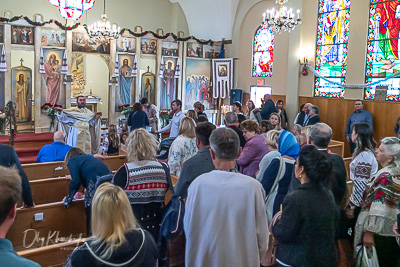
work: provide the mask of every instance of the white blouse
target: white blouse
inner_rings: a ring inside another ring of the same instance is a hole
[[[350,164],[350,178],[354,183],[352,193],[350,197],[350,201],[356,206],[360,207],[361,205],[363,194],[365,190],[367,184],[373,176],[377,173],[378,169],[378,164],[376,160],[375,155],[371,150],[363,151],[354,158]]]
[[[198,149],[196,145],[196,138],[191,138],[181,135],[179,135],[173,142],[171,146],[169,151],[168,162],[170,169],[171,174],[175,175],[179,177],[182,166],[185,161],[197,153]]]

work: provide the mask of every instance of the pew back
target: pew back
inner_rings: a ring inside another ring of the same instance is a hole
[[[60,243],[43,247],[31,249],[26,250],[18,252],[20,256],[33,261],[39,264],[43,267],[52,266],[63,266],[66,260],[68,255],[72,253],[73,249],[82,244],[90,238],[82,238],[84,239],[79,239],[72,241]]]
[[[37,180],[30,181],[31,190],[35,205],[37,205],[49,203],[62,201],[62,200],[68,193],[69,185],[71,180],[63,176],[58,178],[49,178]],[[18,207],[22,206],[22,198],[18,203]]]
[[[81,235],[82,237],[86,236],[86,219],[83,200],[73,201],[70,208],[66,209],[65,210],[63,202],[52,203],[48,204],[38,205],[32,208],[21,209],[17,209],[17,215],[13,224],[7,234],[6,238],[12,242],[15,250],[19,250],[41,246],[51,245],[55,240],[58,235],[58,238],[71,236],[74,237]]]
[[[21,164],[30,181],[47,178],[61,177],[65,176],[69,174],[69,170],[67,168],[63,168],[64,166],[64,162],[51,162],[47,163],[39,163]],[[123,164],[127,162],[126,155],[117,155],[115,156],[110,156],[106,157],[103,161],[108,167],[111,171],[115,171],[119,169]]]

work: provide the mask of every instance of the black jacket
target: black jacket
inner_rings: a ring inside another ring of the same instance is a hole
[[[141,230],[131,230],[125,234],[126,242],[115,250],[110,258],[106,260],[102,263],[99,259],[99,254],[95,252],[97,247],[94,246],[90,240],[87,242],[91,250],[95,253],[96,257],[90,252],[85,244],[75,249],[72,254],[68,256],[67,260],[64,266],[72,266],[76,267],[81,266],[103,267],[108,266],[115,266],[115,264],[124,264],[121,266],[132,267],[137,267],[141,266],[146,267],[156,266],[158,254],[155,242],[151,235],[146,231],[143,230],[144,234],[144,241]]]
[[[336,266],[335,227],[339,215],[332,193],[327,189],[322,188],[313,182],[309,182],[299,186],[297,190],[286,196],[283,205],[282,217],[273,228],[273,233],[278,243],[276,257],[284,263],[294,266],[318,267],[323,266]]]
[[[261,107],[261,116],[263,120],[269,120],[270,114],[276,112],[276,108],[274,102],[270,99],[269,98]]]
[[[347,189],[346,180],[347,175],[343,160],[340,156],[332,153],[328,153],[326,149],[322,151],[325,153],[332,165],[332,174],[330,183],[330,187],[332,192],[334,196],[335,202],[339,207],[345,195]],[[289,187],[289,192],[292,192],[300,186],[300,181],[295,177],[294,172],[291,179],[291,183]]]
[[[305,117],[305,114],[302,110],[302,113],[301,111],[297,117],[297,119],[295,123],[296,124],[297,124],[301,126],[303,126]]]
[[[319,116],[320,115],[316,114],[315,115],[308,118],[308,121],[307,119],[304,126],[314,125],[315,124],[320,122],[321,121]]]
[[[0,145],[0,166],[9,167],[15,166],[18,170],[21,177],[22,183],[22,195],[23,201],[26,206],[33,206],[33,201],[32,196],[31,189],[28,178],[23,169],[16,153],[13,147],[7,145],[1,144]]]
[[[235,131],[238,134],[240,142],[240,145],[243,149],[244,145],[245,147],[246,141],[243,135],[243,131],[239,128],[235,126],[226,126],[228,127]]]

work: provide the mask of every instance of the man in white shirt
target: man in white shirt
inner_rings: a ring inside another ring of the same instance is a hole
[[[201,175],[195,179],[189,187],[184,218],[184,227],[186,239],[185,265],[194,267],[209,266],[260,266],[260,261],[264,258],[268,244],[268,228],[265,207],[265,192],[261,184],[252,177],[238,173],[235,168],[236,160],[241,152],[238,135],[231,128],[220,128],[213,131],[210,137],[210,151],[215,170]]]
[[[155,131],[156,135],[158,133],[162,133],[167,131],[170,130],[170,136],[168,137],[177,137],[178,135],[180,122],[185,116],[181,110],[182,104],[181,100],[177,99],[171,102],[171,104],[172,110],[174,114],[174,115],[170,123],[159,131]]]

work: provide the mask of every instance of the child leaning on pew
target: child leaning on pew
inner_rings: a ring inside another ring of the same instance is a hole
[[[40,265],[32,261],[20,257],[13,249],[12,242],[4,238],[12,225],[16,217],[17,211],[17,203],[21,196],[22,192],[21,178],[16,169],[0,167],[0,241],[0,265],[3,266],[34,267],[40,267]]]

